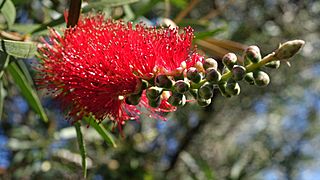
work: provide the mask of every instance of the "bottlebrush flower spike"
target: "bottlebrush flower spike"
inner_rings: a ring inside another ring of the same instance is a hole
[[[137,93],[142,79],[149,79],[159,74],[164,74],[169,73],[180,67],[183,61],[187,69],[192,66],[198,61],[202,61],[203,57],[191,51],[191,45],[193,37],[193,29],[189,27],[179,34],[179,28],[171,29],[149,27],[139,24],[134,26],[130,23],[125,23],[121,21],[109,20],[105,20],[102,14],[80,18],[78,25],[72,28],[65,29],[62,36],[55,29],[50,29],[50,33],[49,40],[42,45],[39,49],[41,62],[38,68],[39,75],[36,81],[40,88],[47,88],[61,103],[63,108],[67,110],[70,117],[74,117],[77,120],[85,116],[93,115],[99,122],[108,117],[119,124],[123,124],[125,120],[137,118],[140,112],[136,106],[126,104],[124,98],[132,94]],[[163,111],[174,110],[174,107],[169,105],[166,101],[165,97],[159,108],[153,108],[149,107],[143,91],[141,101],[138,106],[143,106],[153,111]]]

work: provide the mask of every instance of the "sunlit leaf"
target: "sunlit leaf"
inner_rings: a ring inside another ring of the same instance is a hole
[[[7,40],[1,39],[1,42],[0,51],[5,52],[8,54],[18,58],[29,58],[34,56],[36,52],[37,49],[35,43],[31,42],[26,42]]]
[[[35,91],[28,82],[24,75],[15,62],[11,62],[7,68],[8,71],[14,80],[17,85],[20,89],[22,94],[25,98],[29,104],[41,118],[44,122],[48,122],[48,119],[46,114],[42,106],[38,96]]]
[[[85,121],[97,131],[100,135],[107,143],[113,147],[117,147],[117,145],[116,145],[113,137],[104,127],[100,122],[100,124],[95,121],[92,117],[88,118],[89,117],[83,119],[85,120]]]
[[[11,0],[0,0],[0,10],[6,20],[8,27],[9,27],[14,24],[16,16],[16,10],[14,5]]]
[[[86,154],[86,150],[84,141],[83,136],[81,129],[81,124],[78,122],[74,124],[76,131],[77,136],[77,140],[79,147],[80,152],[82,160],[83,175],[85,179],[87,175],[87,167]]]

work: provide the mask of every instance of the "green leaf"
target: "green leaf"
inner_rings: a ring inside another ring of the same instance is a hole
[[[7,40],[1,39],[1,43],[0,50],[1,51],[18,58],[29,58],[34,56],[37,50],[37,48],[35,44],[31,42],[26,42]]]
[[[126,4],[128,5],[123,5],[123,9],[126,15],[125,14],[124,20],[127,21],[133,20],[135,17],[135,15],[130,6],[131,5]]]
[[[42,25],[40,24],[22,24],[16,23],[12,25],[10,29],[10,30],[18,32],[25,34],[29,34],[33,31],[40,27]]]
[[[4,99],[6,95],[6,92],[3,86],[3,83],[1,79],[0,80],[0,121],[2,117],[3,109]]]
[[[185,8],[188,4],[188,1],[186,0],[171,0],[171,3],[180,9],[181,9]]]
[[[61,17],[55,20],[53,20],[47,23],[43,24],[39,27],[30,32],[30,34],[39,34],[43,32],[43,31],[47,31],[48,27],[52,27],[60,25],[66,22],[65,21],[65,20],[63,16],[61,16]]]
[[[35,91],[28,82],[24,75],[15,62],[11,62],[7,68],[8,71],[20,89],[22,94],[25,98],[29,104],[41,118],[44,122],[48,122],[48,119],[43,107],[42,106],[38,96],[37,95]]]
[[[21,70],[27,81],[27,84],[28,82],[31,86],[32,87],[34,88],[35,87],[34,84],[33,80],[29,71],[25,63],[25,61],[18,61],[16,62],[20,70]]]
[[[81,131],[81,124],[78,122],[77,121],[74,125],[76,130],[77,138],[78,143],[81,156],[82,160],[83,175],[85,179],[87,175],[87,167],[86,154],[86,150],[84,141],[82,132]]]
[[[219,27],[221,28],[217,28],[215,29],[210,31],[202,32],[195,33],[195,39],[203,39],[205,38],[214,36],[220,33],[225,31],[226,29],[226,27]]]
[[[10,56],[7,54],[0,51],[0,81],[4,73],[4,71],[8,65],[10,60]]]
[[[97,123],[92,117],[87,117],[83,119],[85,120],[85,121],[97,131],[100,135],[107,143],[113,147],[117,147],[117,145],[115,144],[113,136],[107,131],[101,123]]]
[[[6,20],[7,24],[9,28],[14,24],[16,16],[16,10],[14,5],[11,0],[0,0],[0,10]]]

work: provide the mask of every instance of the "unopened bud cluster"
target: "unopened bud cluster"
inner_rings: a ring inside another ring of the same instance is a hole
[[[246,81],[249,85],[264,86],[269,84],[270,80],[269,75],[261,69],[264,67],[279,69],[281,59],[293,56],[302,45],[296,45],[300,43],[295,41],[281,45],[274,53],[262,58],[260,50],[257,46],[250,46],[245,50],[241,60],[235,53],[228,53],[223,56],[222,61],[223,66],[220,71],[218,67],[218,62],[212,58],[208,58],[202,62],[198,62],[192,67],[187,68],[183,65],[169,75],[163,74],[159,74],[150,79],[142,80],[138,89],[137,93],[131,95],[125,98],[127,103],[133,105],[137,105],[139,102],[144,91],[151,107],[155,108],[160,106],[162,100],[165,99],[173,106],[181,106],[185,105],[188,99],[192,99],[197,102],[200,106],[207,106],[211,104],[215,89],[219,89],[221,94],[226,97],[232,97],[240,94],[240,88],[239,81]]]

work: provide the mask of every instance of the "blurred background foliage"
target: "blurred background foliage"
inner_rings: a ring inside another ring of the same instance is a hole
[[[278,71],[270,70],[271,84],[264,88],[252,87],[246,84],[241,84],[242,90],[240,96],[227,99],[216,94],[214,102],[210,107],[203,108],[190,104],[174,113],[167,115],[168,121],[155,120],[142,115],[139,122],[132,121],[127,123],[124,129],[124,139],[115,131],[111,131],[118,148],[113,147],[102,138],[91,125],[88,129],[83,122],[82,130],[87,150],[88,179],[264,179],[268,180],[279,179],[303,179],[308,180],[320,178],[320,155],[318,150],[320,146],[320,54],[318,50],[320,46],[320,2],[315,0],[259,0],[254,1],[240,0],[92,0],[83,2],[82,13],[104,12],[107,17],[145,23],[149,25],[168,25],[192,26],[197,34],[195,42],[200,53],[219,59],[228,51],[240,53],[247,45],[257,44],[265,55],[275,49],[279,43],[293,39],[302,39],[306,41],[306,45],[299,55],[294,57],[290,68],[284,62]],[[56,27],[65,27],[63,14],[70,1],[56,0],[0,0],[0,34],[1,38],[0,89],[0,175],[3,179],[82,179],[81,157],[77,145],[75,128],[64,117],[57,104],[42,91],[37,94],[32,79],[35,73],[30,65],[38,61],[34,58],[30,58],[35,52],[34,42],[39,42],[39,38],[47,34],[47,26]],[[106,129],[112,130],[112,123],[106,119],[103,124]]]

